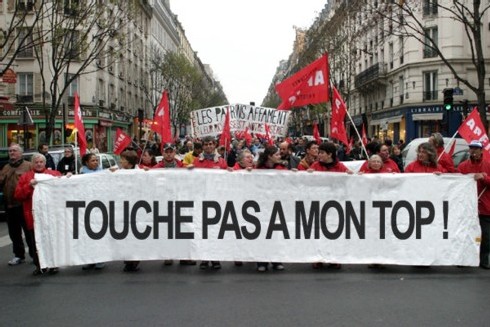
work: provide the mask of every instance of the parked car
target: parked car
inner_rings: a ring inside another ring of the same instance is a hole
[[[408,143],[407,146],[403,149],[402,153],[403,163],[405,168],[406,166],[417,158],[417,154],[416,152],[418,147],[421,143],[428,142],[428,138],[417,138]],[[464,139],[460,138],[453,138],[456,142],[454,154],[458,153],[461,151],[468,150],[468,143]],[[444,141],[445,147],[451,140],[451,138],[445,136]],[[455,161],[456,168],[457,166]],[[461,160],[457,163],[461,162]]]
[[[48,152],[53,158],[54,163],[56,167],[61,159],[64,155],[64,151],[65,147],[54,147],[55,146],[51,147],[50,147]],[[23,156],[25,160],[31,161],[33,154],[38,153],[38,151],[36,150],[29,150],[31,151],[24,152]],[[76,154],[78,159],[77,162],[78,167],[81,167],[81,158],[79,152],[79,148],[75,148],[73,147],[75,151],[74,153]],[[66,147],[70,147],[72,145],[67,145]]]
[[[99,153],[97,155],[99,163],[99,167],[103,169],[108,169],[112,167],[119,167],[118,163],[118,159],[112,154],[108,153]]]

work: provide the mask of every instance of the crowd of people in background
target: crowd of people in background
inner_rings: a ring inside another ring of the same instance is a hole
[[[479,141],[469,143],[470,158],[460,165],[459,170],[455,168],[452,159],[444,150],[444,139],[440,133],[433,133],[428,141],[417,146],[417,159],[404,167],[401,153],[406,145],[401,139],[396,145],[389,139],[380,140],[375,137],[364,145],[360,140],[348,147],[334,140],[320,143],[300,137],[296,138],[279,138],[274,142],[255,137],[250,140],[238,139],[231,140],[228,152],[225,146],[219,146],[216,138],[208,136],[198,139],[188,137],[184,140],[165,144],[143,142],[137,146],[128,147],[120,155],[120,169],[140,169],[195,168],[241,170],[268,169],[315,172],[355,173],[342,162],[356,160],[365,160],[358,172],[360,174],[385,173],[473,173],[478,185],[479,203],[478,207],[482,236],[480,256],[480,267],[490,270],[490,187],[490,163],[483,159],[483,146]],[[59,162],[55,169],[48,152],[48,145],[39,145],[39,155],[32,156],[32,164],[22,159],[22,148],[16,144],[12,144],[9,149],[10,160],[0,173],[0,182],[3,186],[7,213],[9,234],[13,244],[14,258],[8,262],[12,267],[25,261],[24,244],[22,238],[23,231],[31,257],[36,265],[36,275],[47,271],[40,268],[35,249],[32,210],[32,193],[35,186],[34,173],[48,173],[56,176],[76,174],[74,152],[72,147],[65,148],[65,155]],[[81,173],[95,173],[100,171],[96,155],[91,152],[82,157]],[[199,265],[200,269],[211,268],[217,270],[221,268],[220,261],[202,261]],[[134,272],[139,270],[139,261],[125,261],[123,271]],[[257,262],[257,271],[264,272],[269,269],[269,262]],[[104,268],[104,263],[95,263],[82,267],[87,270]],[[274,261],[271,265],[273,270],[284,270],[284,264]],[[180,260],[181,265],[196,265],[194,260]],[[313,268],[320,268],[322,263],[313,263]],[[331,267],[340,268],[340,264],[330,263]],[[57,268],[51,268],[48,272],[57,273]],[[165,260],[166,265],[172,264],[173,260]],[[234,264],[240,267],[241,261]]]

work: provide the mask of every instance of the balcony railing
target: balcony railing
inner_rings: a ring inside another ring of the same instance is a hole
[[[374,81],[384,76],[386,72],[385,65],[382,61],[373,65],[362,72],[355,77],[355,87],[357,88]]]

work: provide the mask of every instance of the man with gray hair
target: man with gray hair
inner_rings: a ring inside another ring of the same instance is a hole
[[[5,165],[0,173],[0,184],[3,188],[3,194],[6,211],[8,229],[10,238],[12,242],[13,246],[14,257],[7,263],[12,266],[20,264],[25,261],[25,248],[22,236],[22,230],[24,234],[29,250],[30,257],[34,258],[36,252],[35,245],[30,233],[27,231],[26,224],[23,212],[22,204],[13,197],[18,183],[19,177],[31,169],[31,164],[22,158],[23,150],[18,144],[12,143],[9,148],[9,163]]]

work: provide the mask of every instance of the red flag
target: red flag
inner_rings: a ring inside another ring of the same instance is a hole
[[[248,127],[247,127],[244,132],[243,136],[245,140],[247,146],[250,146],[252,141],[252,137],[248,130]]]
[[[337,139],[343,143],[344,145],[348,146],[348,141],[345,127],[344,123],[345,117],[347,111],[346,106],[340,95],[335,87],[333,87],[332,112],[330,128],[331,130],[331,137]]]
[[[125,134],[120,128],[117,128],[116,132],[116,136],[113,150],[114,154],[118,155],[123,152],[125,148],[126,148],[130,145],[132,141],[129,135]]]
[[[317,143],[317,144],[321,144],[322,142],[318,128],[318,124],[316,123],[314,123],[313,126],[313,135]]]
[[[325,53],[323,56],[284,81],[276,85],[275,89],[282,100],[281,104],[279,105],[278,109],[288,110],[293,107],[298,107],[310,104],[315,104],[329,101],[328,87],[329,81],[328,56]]]
[[[269,145],[274,145],[274,141],[272,137],[271,138],[270,128],[268,124],[266,122],[265,127],[265,138],[267,141]]]
[[[485,158],[489,159],[490,155],[490,146],[489,139],[487,135],[483,124],[481,120],[479,112],[477,107],[475,107],[458,129],[458,133],[469,143],[473,140],[476,140],[482,143],[484,149],[483,153]]]
[[[73,131],[77,133],[77,138],[79,145],[80,151],[80,155],[82,156],[86,154],[87,148],[87,143],[85,135],[85,131],[82,116],[80,105],[79,95],[75,92],[74,97],[74,119],[75,131]]]
[[[362,143],[365,147],[366,146],[368,142],[367,138],[366,129],[365,131],[365,126],[363,123],[362,128]]]
[[[230,121],[230,111],[228,107],[228,109],[225,118],[225,119],[222,132],[220,137],[219,144],[221,146],[225,146],[226,151],[229,151],[231,147],[231,142]]]
[[[354,145],[354,139],[355,138],[351,137],[349,143],[346,148],[345,153],[348,154],[350,153]]]
[[[164,90],[162,94],[162,97],[158,106],[155,111],[153,121],[151,127],[152,130],[160,134],[162,139],[161,142],[163,146],[166,143],[172,143],[172,139],[170,123],[170,114],[168,97],[168,93]]]

